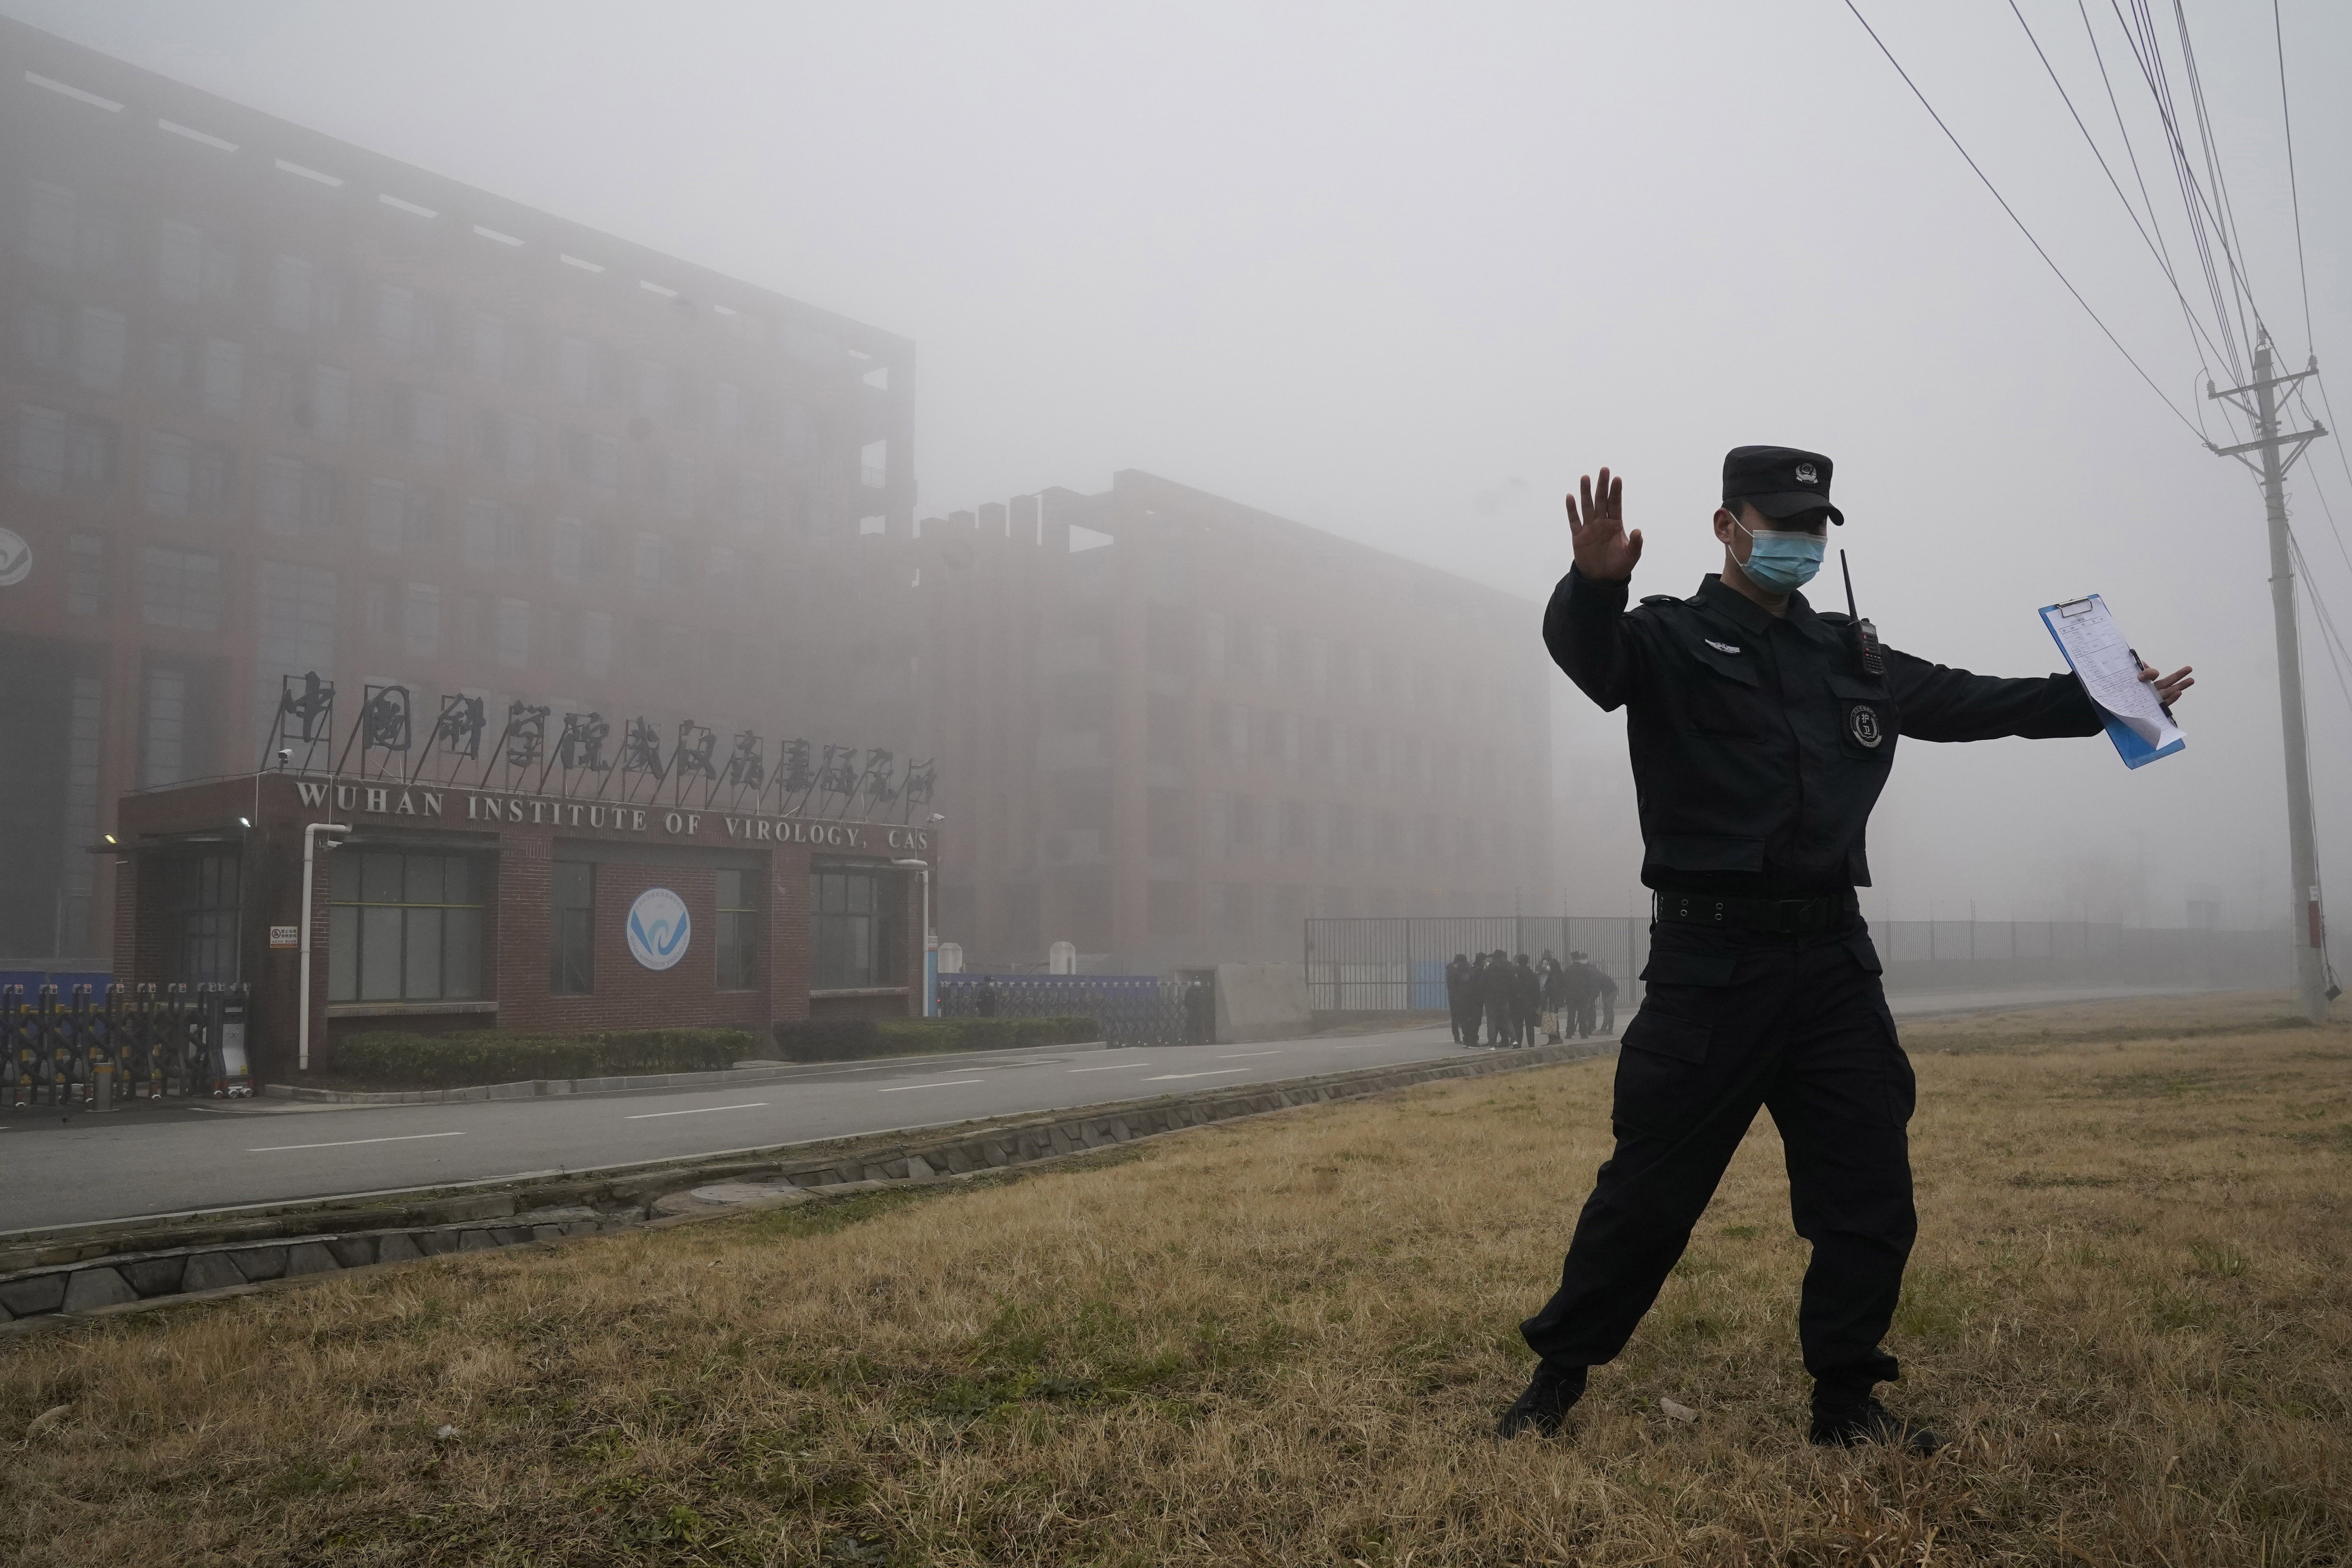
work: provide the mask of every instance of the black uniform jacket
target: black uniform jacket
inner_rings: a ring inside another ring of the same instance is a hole
[[[2102,728],[2097,710],[2073,673],[2018,680],[1979,676],[1885,648],[1884,677],[1863,672],[1843,613],[1816,614],[1799,593],[1778,617],[1709,574],[1690,599],[1654,596],[1627,611],[1628,584],[1594,582],[1573,569],[1559,583],[1545,613],[1544,639],[1556,663],[1605,711],[1624,705],[1644,848],[1643,882],[1654,888],[1785,897],[1817,894],[1870,883],[1864,835],[1902,735],[1938,742],[2095,735]]]

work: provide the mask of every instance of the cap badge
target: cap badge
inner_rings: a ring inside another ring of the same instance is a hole
[[[1866,749],[1875,749],[1881,745],[1884,736],[1876,709],[1868,705],[1857,704],[1849,710],[1849,728],[1854,741]]]
[[[1818,479],[1818,470],[1812,463],[1803,462],[1797,465],[1794,470],[1794,478],[1799,484],[1809,485],[1816,483]]]

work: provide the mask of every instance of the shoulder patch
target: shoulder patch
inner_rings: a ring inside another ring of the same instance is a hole
[[[1644,605],[1680,604],[1684,601],[1673,595],[1655,595],[1643,596],[1640,602]]]

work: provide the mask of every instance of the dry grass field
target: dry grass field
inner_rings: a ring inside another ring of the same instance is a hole
[[[1790,1233],[1776,1136],[1759,1122],[1664,1297],[1624,1358],[1600,1373],[1565,1441],[1495,1443],[1488,1426],[1527,1373],[1514,1323],[1543,1299],[1605,1138],[1606,1061],[1269,1117],[1117,1152],[1102,1164],[577,1243],[550,1255],[454,1257],[303,1290],[34,1338],[0,1352],[0,1560],[30,1564],[783,1563],[825,1564],[2088,1563],[2312,1565],[2352,1562],[2352,1028],[2283,1027],[2277,998],[2071,1009],[1914,1026],[1922,1237],[1892,1341],[1908,1372],[1888,1397],[1958,1440],[1936,1460],[1810,1448],[1791,1322],[1803,1248]]]

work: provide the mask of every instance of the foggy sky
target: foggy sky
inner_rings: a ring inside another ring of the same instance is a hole
[[[1724,448],[1762,440],[1829,452],[1863,607],[1894,647],[1987,672],[2035,675],[2061,666],[2034,607],[2095,589],[2151,658],[2199,666],[2184,755],[2128,773],[2105,740],[1906,747],[1874,829],[1872,915],[2094,913],[2178,924],[2189,884],[2218,884],[2232,924],[2279,921],[2287,908],[2278,715],[2261,498],[2244,469],[2203,451],[2063,293],[1838,1],[1514,7],[654,5],[0,0],[1,11],[267,110],[914,338],[919,351],[919,516],[1139,467],[1527,595],[1526,658],[1540,659],[1537,606],[1570,559],[1559,495],[1601,462],[1627,475],[1627,513],[1650,541],[1635,592],[1688,594],[1719,556],[1706,527]],[[1867,2],[1863,9],[2038,237],[2179,408],[2203,405],[2179,310],[2007,8]],[[2195,0],[2190,16],[2257,292],[2290,365],[2305,353],[2267,4]],[[2317,0],[2284,5],[2315,346],[2352,395],[2352,102],[2330,88],[2352,63],[2352,9]],[[1561,750],[1572,910],[1622,913],[1638,858],[1620,724],[1569,690]],[[2305,658],[2323,856],[2352,842],[2352,706],[2308,626]],[[2320,592],[2352,634],[2352,578],[2313,482],[2352,542],[2352,487],[2332,440],[2310,453],[2290,492]],[[2116,144],[2073,4],[2022,4],[2092,125]],[[2140,86],[2116,78],[2162,212],[2177,224]],[[2350,869],[2342,872],[2338,931],[2352,930]]]

